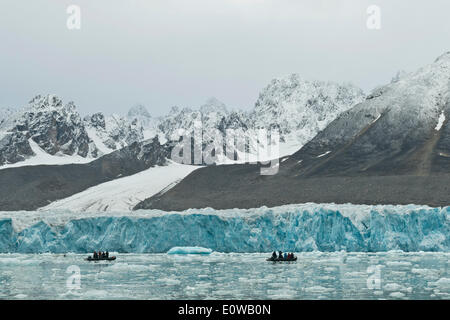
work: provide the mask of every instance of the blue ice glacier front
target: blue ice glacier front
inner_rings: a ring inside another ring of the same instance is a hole
[[[170,248],[192,246],[210,248],[215,251],[224,252],[269,252],[274,250],[291,251],[366,251],[370,252],[394,250],[413,251],[450,251],[449,213],[450,207],[434,208],[423,206],[381,206],[318,204],[301,204],[272,208],[217,210],[207,208],[199,210],[192,209],[182,212],[164,212],[156,210],[142,210],[134,212],[96,213],[74,213],[66,211],[37,212],[0,212],[0,252],[5,253],[9,252],[32,253],[53,252],[57,253],[70,252],[84,253],[96,250],[106,250],[120,252],[151,253],[167,252]]]

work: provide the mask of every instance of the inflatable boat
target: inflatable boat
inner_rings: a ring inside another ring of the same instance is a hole
[[[279,262],[292,262],[297,260],[297,257],[295,257],[292,259],[282,259],[270,257],[271,258],[266,259],[266,261]]]
[[[94,258],[91,256],[90,256],[84,260],[89,261],[111,261],[116,260],[116,257],[114,256],[102,258]]]

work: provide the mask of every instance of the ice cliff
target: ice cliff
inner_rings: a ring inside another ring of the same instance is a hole
[[[67,211],[41,212],[0,212],[0,252],[40,253],[45,252],[76,252],[80,253],[104,250],[123,252],[150,253],[165,252],[174,246],[199,246],[222,252],[269,252],[273,250],[294,251],[365,251],[369,252],[395,250],[412,251],[450,251],[450,207],[434,208],[423,206],[385,206],[305,204],[301,205],[289,205],[273,208],[221,210],[205,209],[196,210],[192,209],[182,212],[164,212],[156,210],[142,210],[131,213],[74,213]]]

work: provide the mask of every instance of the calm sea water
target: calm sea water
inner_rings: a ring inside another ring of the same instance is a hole
[[[313,252],[297,254],[299,260],[294,263],[275,263],[264,261],[271,254],[229,254],[215,253],[208,255],[120,254],[115,262],[88,262],[83,260],[87,255],[71,254],[65,255],[49,254],[0,254],[0,299],[450,299],[449,253],[408,253],[398,252],[376,253],[347,253],[343,252],[329,253]]]

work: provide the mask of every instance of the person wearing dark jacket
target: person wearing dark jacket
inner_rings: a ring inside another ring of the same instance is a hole
[[[282,251],[279,251],[279,255],[278,258],[279,260],[283,260],[283,255]]]

